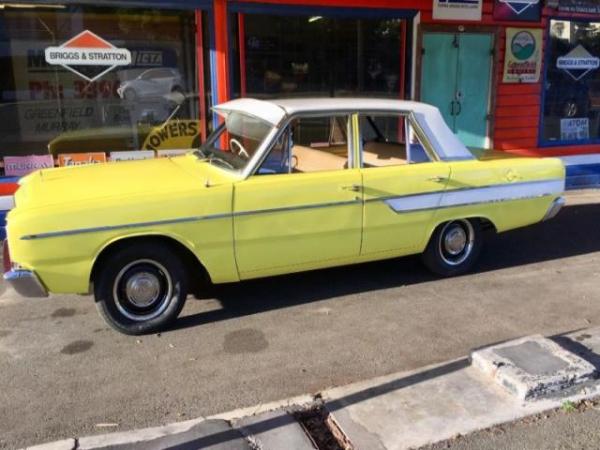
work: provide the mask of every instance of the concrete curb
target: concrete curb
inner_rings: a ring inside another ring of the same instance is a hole
[[[73,438],[27,447],[26,450],[69,450],[98,449],[128,445],[135,445],[188,432],[196,426],[211,420],[222,420],[228,422],[234,422],[244,418],[248,418],[279,410],[287,410],[291,408],[298,408],[307,407],[315,402],[315,396],[306,394],[281,400],[266,403],[218,414],[160,426],[134,430],[109,433],[79,438]]]
[[[539,335],[518,339],[476,351],[471,354],[472,365],[477,368],[522,400],[528,400],[551,395],[560,392],[564,392],[581,384],[595,379],[597,375],[595,367],[584,359],[563,348],[556,343]]]

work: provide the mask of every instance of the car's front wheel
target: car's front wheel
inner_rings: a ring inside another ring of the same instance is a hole
[[[133,335],[157,332],[176,319],[184,304],[187,294],[187,280],[185,268],[180,258],[170,247],[161,243],[135,243],[120,248],[102,260],[102,264],[96,273],[94,281],[94,295],[99,312],[110,326],[123,333]]]
[[[481,253],[483,241],[483,234],[478,220],[461,219],[447,222],[440,225],[434,232],[422,257],[425,264],[432,272],[444,276],[453,276],[463,274],[471,269]]]

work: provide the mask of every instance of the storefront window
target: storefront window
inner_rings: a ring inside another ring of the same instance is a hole
[[[84,7],[60,5],[41,6],[28,8],[4,8],[0,13],[0,131],[0,160],[4,159],[6,175],[11,175],[6,162],[7,157],[51,156],[55,163],[77,159],[59,157],[65,154],[104,154],[108,160],[114,152],[143,150],[145,157],[161,156],[157,152],[169,149],[181,150],[198,147],[207,119],[209,95],[199,91],[200,65],[197,56],[207,52],[197,51],[197,41],[209,42],[196,34],[196,30],[206,30],[207,15],[192,11]],[[211,85],[206,79],[205,88]]]
[[[541,140],[544,144],[581,143],[597,142],[600,138],[600,23],[583,21],[551,20],[547,52],[546,73]]]
[[[316,15],[292,15],[232,14],[230,21],[232,32],[231,36],[234,96],[266,98],[274,97],[375,95],[379,97],[401,98],[406,90],[404,72],[406,68],[402,55],[405,42],[406,21],[398,18],[373,19],[338,18]]]

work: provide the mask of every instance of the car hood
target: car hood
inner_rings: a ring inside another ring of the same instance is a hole
[[[106,163],[41,170],[27,176],[20,181],[21,185],[15,196],[16,207],[29,209],[71,203],[83,203],[89,205],[92,201],[110,198],[122,198],[139,195],[151,197],[153,193],[182,192],[196,189],[204,189],[207,184],[215,184],[231,181],[232,177],[205,162],[201,162],[194,155],[187,155],[182,157]]]

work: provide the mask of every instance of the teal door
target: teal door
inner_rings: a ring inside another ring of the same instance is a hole
[[[493,48],[493,35],[483,33],[424,33],[423,38],[421,81],[421,101],[437,106],[449,126],[468,147],[483,148],[489,146],[488,131],[489,106]]]

